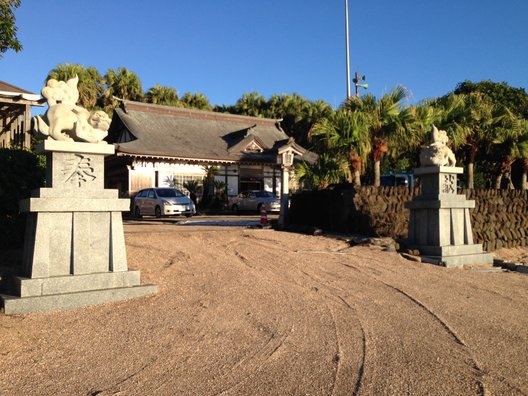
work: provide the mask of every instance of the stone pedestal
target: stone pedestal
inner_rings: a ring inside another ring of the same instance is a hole
[[[459,167],[427,166],[415,169],[414,174],[420,178],[423,193],[405,205],[410,211],[408,242],[411,247],[419,250],[423,261],[443,265],[447,267],[461,267],[465,265],[484,264],[493,264],[493,256],[489,253],[484,252],[481,244],[474,244],[469,209],[475,207],[475,201],[466,199],[464,195],[457,194],[457,175],[463,173],[463,169]]]
[[[32,197],[20,202],[21,212],[28,212],[23,262],[24,277],[16,277],[16,296],[1,295],[5,314],[18,314],[39,311],[57,310],[126,299],[156,292],[156,287],[151,285],[140,285],[140,272],[128,270],[121,212],[129,210],[129,199],[118,199],[118,191],[104,189],[104,157],[114,153],[114,145],[55,141],[46,139],[38,148],[38,152],[47,154],[46,187],[33,191]]]

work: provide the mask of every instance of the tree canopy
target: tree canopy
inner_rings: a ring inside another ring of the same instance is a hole
[[[507,107],[516,115],[528,119],[528,95],[523,88],[517,88],[509,86],[506,82],[495,82],[487,80],[476,83],[468,80],[467,80],[458,84],[454,91],[455,94],[462,94],[466,95],[478,92],[490,99],[493,104],[500,104]]]
[[[22,49],[22,45],[17,37],[17,32],[16,19],[13,11],[20,6],[20,0],[0,0],[0,59],[2,58],[4,53],[11,49],[18,53]]]
[[[50,79],[55,79],[61,81],[66,81],[78,75],[79,80],[78,84],[79,96],[79,105],[89,110],[93,110],[96,106],[98,99],[104,94],[104,79],[96,68],[92,66],[87,68],[85,66],[78,64],[73,64],[63,63],[65,64],[60,64],[54,69],[50,71],[46,79],[47,82]]]
[[[156,84],[144,92],[138,75],[126,68],[109,69],[103,77],[96,68],[67,63],[56,66],[47,77],[63,80],[79,75],[80,105],[88,109],[102,108],[110,114],[119,102],[115,98],[165,105],[275,119],[280,120],[281,127],[288,136],[295,138],[296,142],[317,154],[318,158],[315,164],[301,164],[297,174],[313,188],[322,188],[336,182],[371,183],[379,186],[380,173],[397,172],[409,172],[419,165],[418,158],[420,147],[426,144],[433,124],[447,132],[458,162],[467,167],[465,183],[469,188],[500,186],[504,175],[509,176],[510,182],[514,169],[521,170],[522,182],[516,185],[528,188],[528,95],[523,88],[514,88],[505,83],[463,81],[451,93],[413,105],[406,104],[407,91],[401,86],[378,98],[370,94],[347,100],[337,111],[324,101],[312,101],[298,94],[275,94],[267,98],[256,92],[245,93],[232,105],[212,106],[205,94],[188,92],[180,96],[175,88]]]

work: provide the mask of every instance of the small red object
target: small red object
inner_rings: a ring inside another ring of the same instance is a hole
[[[268,223],[268,221],[266,209],[263,204],[260,210],[260,224],[263,225],[267,225]]]

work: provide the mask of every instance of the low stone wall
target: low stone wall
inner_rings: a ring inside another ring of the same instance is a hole
[[[374,236],[389,236],[395,238],[407,238],[409,210],[404,208],[405,202],[411,201],[414,195],[419,193],[419,188],[393,187],[366,187],[305,192],[292,195],[288,223],[319,227],[326,231],[350,233],[361,233]],[[474,239],[476,243],[482,243],[485,250],[492,251],[502,247],[528,246],[528,191],[512,190],[459,190],[458,194],[465,194],[467,198],[476,201],[476,206],[471,212]]]

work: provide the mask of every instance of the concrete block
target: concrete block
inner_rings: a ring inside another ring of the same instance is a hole
[[[93,290],[74,293],[70,293],[40,296],[30,297],[17,297],[0,295],[0,301],[3,305],[4,313],[8,315],[33,313],[32,312],[54,311],[84,307],[91,305],[126,300],[133,298],[154,294],[157,292],[157,287],[153,285],[143,285],[123,288],[115,288],[100,290]]]
[[[479,254],[483,253],[482,244],[473,244],[471,245],[458,245],[436,246],[416,246],[420,253],[424,255],[437,256],[453,256],[458,255]]]
[[[15,278],[16,295],[20,297],[31,297],[44,295],[63,294],[85,291],[138,286],[140,283],[140,271],[124,271],[114,273],[110,272],[86,274],[87,275],[72,275],[39,279],[34,279],[19,277]]]
[[[422,195],[405,204],[410,210],[414,228],[409,233],[409,245],[421,251],[423,261],[448,267],[461,267],[465,265],[486,264],[493,264],[493,258],[491,254],[482,252],[482,245],[473,243],[473,237],[469,209],[475,207],[475,201],[466,199],[465,195],[456,195],[456,175],[463,173],[463,168],[449,167],[428,166],[416,169],[415,174],[420,176],[422,184]]]
[[[38,149],[47,154],[47,179],[48,187],[35,190],[32,197],[20,202],[21,211],[29,212],[26,230],[24,253],[24,277],[14,278],[16,296],[0,296],[6,314],[18,314],[74,308],[93,304],[126,299],[156,292],[156,286],[140,286],[140,271],[128,271],[121,211],[129,211],[129,199],[118,199],[117,190],[104,190],[104,156],[114,153],[113,145],[45,140]]]
[[[447,197],[443,197],[438,194],[432,194],[428,196],[421,196],[410,202],[405,203],[405,207],[409,209],[437,209],[444,208],[448,209],[455,208],[475,208],[475,200],[466,200],[463,195],[450,195]]]
[[[36,152],[40,154],[48,152],[60,152],[75,153],[96,154],[111,155],[115,153],[115,149],[114,145],[102,143],[69,142],[67,141],[58,141],[51,139],[46,139],[36,147]]]
[[[461,268],[466,265],[485,264],[493,265],[493,255],[490,253],[481,253],[479,254],[467,254],[455,256],[422,256],[422,260],[423,262],[441,265],[448,268]]]
[[[84,197],[70,198],[30,198],[19,201],[20,212],[103,212],[107,211],[111,212],[116,211],[121,212],[130,210],[130,199],[85,199]]]
[[[36,189],[31,192],[31,198],[79,198],[80,194],[78,190],[57,188],[48,188],[44,187],[42,188]],[[87,199],[118,199],[118,189],[105,189],[101,190],[82,190],[82,198]]]
[[[414,169],[414,175],[419,176],[427,175],[431,174],[433,175],[445,173],[450,174],[463,174],[464,171],[462,167],[457,167],[437,166],[427,166]]]

